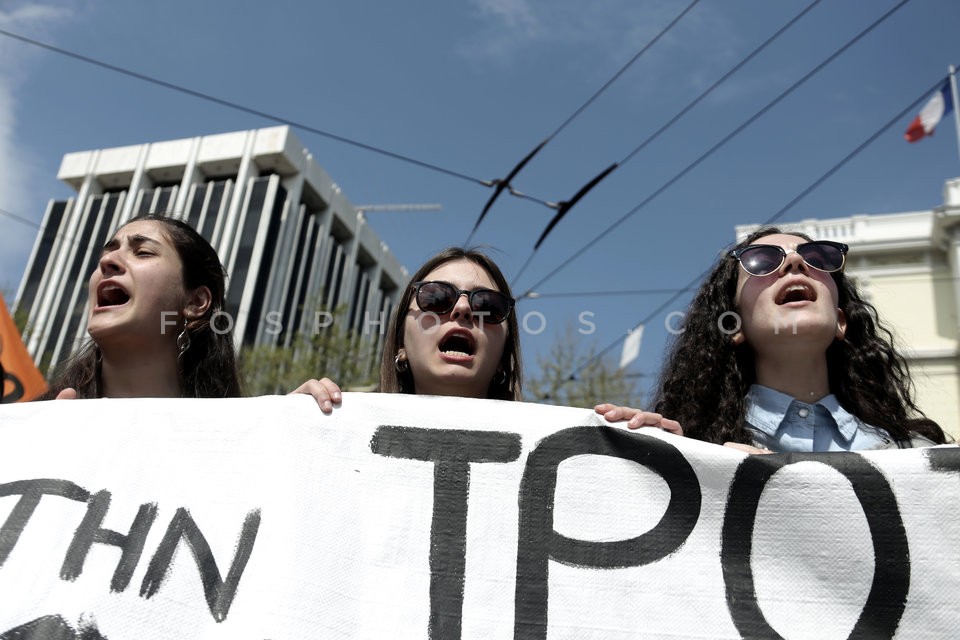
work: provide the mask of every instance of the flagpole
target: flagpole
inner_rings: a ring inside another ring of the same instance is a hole
[[[956,70],[955,66],[951,64],[949,67],[949,75],[952,99],[953,109],[955,120],[955,129],[957,137],[958,149],[958,155],[960,155],[960,102],[958,102],[958,93],[956,75]]]

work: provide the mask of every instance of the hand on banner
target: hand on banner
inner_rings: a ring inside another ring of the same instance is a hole
[[[726,442],[723,446],[743,451],[749,454],[771,454],[775,452],[768,449],[755,447],[750,445],[733,442]]]
[[[73,400],[77,399],[78,395],[76,389],[72,388],[65,388],[58,393],[55,399],[58,400]]]
[[[676,421],[664,418],[659,413],[648,412],[633,408],[606,403],[595,405],[595,411],[602,416],[609,422],[614,422],[626,420],[628,429],[635,429],[646,426],[656,427],[679,436],[683,436],[683,427]]]
[[[332,413],[334,407],[340,405],[342,398],[341,391],[338,385],[328,378],[325,377],[320,380],[312,379],[307,381],[288,395],[299,393],[311,395],[316,401],[322,412],[327,413]]]

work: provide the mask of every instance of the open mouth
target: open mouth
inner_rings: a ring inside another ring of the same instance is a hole
[[[445,336],[439,345],[439,350],[445,354],[471,356],[475,354],[476,346],[472,336],[468,333],[453,332]]]
[[[123,305],[130,300],[129,294],[116,284],[107,284],[99,287],[97,293],[97,307],[107,307]]]
[[[778,294],[775,302],[779,305],[795,302],[814,301],[817,299],[816,291],[808,285],[803,283],[796,283],[783,288]]]

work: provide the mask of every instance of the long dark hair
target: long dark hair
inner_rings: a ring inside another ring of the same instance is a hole
[[[413,376],[409,368],[398,372],[395,360],[400,348],[404,346],[404,320],[409,309],[414,292],[413,287],[407,286],[392,314],[384,345],[380,373],[380,391],[390,393],[415,393]],[[521,395],[522,372],[518,326],[516,312],[511,312],[507,319],[508,333],[499,367],[504,375],[495,375],[489,387],[487,399],[519,400]],[[489,275],[500,292],[512,297],[509,284],[496,263],[481,251],[456,247],[452,247],[439,252],[424,263],[413,276],[411,282],[421,281],[431,272],[445,263],[458,260],[466,260],[483,268]]]
[[[151,214],[133,218],[124,225],[139,221],[150,221],[158,223],[163,234],[176,250],[182,264],[182,278],[186,290],[206,286],[211,292],[211,304],[203,316],[187,322],[184,328],[190,338],[190,346],[179,359],[179,379],[182,397],[208,398],[225,397],[239,397],[241,393],[240,377],[237,369],[231,327],[216,327],[211,323],[224,312],[226,273],[215,250],[196,230],[182,220]],[[54,398],[64,388],[75,388],[80,399],[102,397],[102,383],[100,371],[100,350],[91,338],[60,367],[44,399]]]
[[[749,443],[751,438],[744,424],[745,410],[744,396],[755,381],[755,362],[752,348],[744,342],[736,347],[731,337],[736,323],[735,299],[738,277],[738,262],[724,254],[707,277],[687,311],[682,333],[675,338],[661,373],[654,410],[681,423],[687,436],[720,444],[727,441]],[[899,440],[908,439],[913,432],[939,443],[947,441],[938,423],[926,417],[913,400],[913,388],[906,360],[897,352],[893,334],[879,319],[876,309],[862,297],[853,281],[839,271],[832,274],[839,293],[838,305],[848,320],[844,340],[834,340],[826,352],[830,390],[845,409],[866,423],[884,429]],[[769,227],[756,230],[735,248],[742,248],[765,236],[784,233],[810,240],[805,234]]]

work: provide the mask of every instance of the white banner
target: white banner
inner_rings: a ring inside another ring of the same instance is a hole
[[[924,450],[754,456],[648,429],[636,432],[606,427],[592,410],[495,401],[348,393],[332,416],[323,416],[308,396],[220,400],[104,400],[34,403],[0,406],[0,640],[52,639],[119,640],[206,638],[277,640],[307,638],[440,639],[811,638],[955,638],[960,614],[960,449],[948,446]]]

